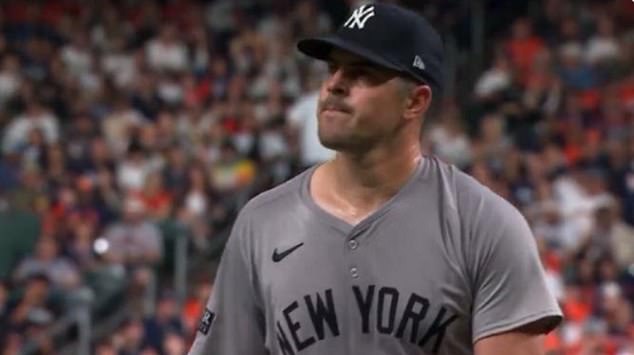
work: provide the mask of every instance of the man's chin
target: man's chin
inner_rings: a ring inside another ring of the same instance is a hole
[[[321,144],[325,147],[329,149],[338,151],[341,150],[345,150],[345,148],[348,142],[347,140],[343,139],[343,137],[326,137],[320,136],[319,139]]]
[[[335,135],[331,136],[320,135],[319,138],[320,141],[323,146],[329,149],[340,152],[348,152],[357,151],[366,145],[350,136]]]

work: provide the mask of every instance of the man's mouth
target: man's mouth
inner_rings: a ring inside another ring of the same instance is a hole
[[[340,108],[334,107],[330,106],[332,107],[326,107],[322,109],[322,112],[333,112],[348,113],[345,110]]]
[[[322,105],[321,110],[321,112],[325,112],[328,111],[333,112],[350,113],[351,111],[349,108],[344,105],[335,104],[329,103],[331,104],[326,104]]]
[[[326,97],[320,104],[320,112],[327,112],[325,111],[335,112],[348,113],[352,112],[352,109],[344,103],[337,99],[333,97]]]

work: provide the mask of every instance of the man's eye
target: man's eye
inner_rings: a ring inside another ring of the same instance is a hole
[[[331,74],[335,72],[338,68],[338,66],[334,64],[330,63],[328,65],[328,70],[330,74],[331,72]]]

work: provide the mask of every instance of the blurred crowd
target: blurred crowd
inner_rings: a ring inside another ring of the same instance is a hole
[[[18,354],[30,338],[42,354],[58,354],[68,340],[76,339],[76,328],[54,338],[48,330],[84,302],[92,305],[96,324],[114,314],[123,303],[125,317],[95,339],[91,354],[184,354],[192,339],[214,280],[210,262],[221,254],[223,237],[241,205],[251,196],[288,179],[306,167],[334,156],[317,141],[315,114],[318,88],[326,67],[296,53],[295,40],[332,30],[359,1],[275,0],[158,1],[92,0],[90,8],[78,0],[30,1],[7,0],[0,5],[0,149],[0,228],[3,234],[0,279],[0,354]],[[437,100],[437,111],[429,117],[423,140],[426,154],[434,154],[464,170],[520,208],[535,232],[549,283],[565,311],[566,323],[546,338],[549,355],[597,354],[634,355],[634,4],[628,1],[591,1],[547,0],[518,2],[506,7],[485,0],[485,15],[497,18],[486,30],[486,67],[476,72],[474,83],[460,79],[455,91]],[[466,10],[456,1],[430,1],[418,6],[446,36],[457,36],[459,49],[467,54],[474,43],[463,43]],[[182,300],[172,286],[175,244],[178,238],[187,238],[188,282],[187,297]],[[457,59],[458,77],[473,66]],[[147,305],[148,289],[157,300]]]
[[[516,18],[502,35],[495,38],[488,67],[477,78],[468,101],[447,100],[442,108],[439,121],[430,128],[424,141],[430,151],[463,168],[481,182],[519,207],[529,221],[539,245],[549,284],[562,306],[566,319],[564,325],[547,337],[547,347],[551,354],[634,354],[634,6],[631,2],[590,1],[585,2],[546,0],[534,16]]]

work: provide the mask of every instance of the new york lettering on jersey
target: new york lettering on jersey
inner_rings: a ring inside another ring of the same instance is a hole
[[[298,354],[315,344],[330,337],[339,337],[345,332],[356,332],[366,334],[374,333],[388,335],[405,342],[409,342],[430,353],[439,353],[447,328],[459,318],[444,306],[432,304],[429,299],[415,293],[402,292],[393,287],[373,285],[354,285],[351,289],[334,291],[332,288],[312,293],[293,301],[281,310],[276,322],[276,337],[282,353],[286,355]],[[346,329],[342,327],[344,317],[335,305],[334,295],[354,298],[358,314],[362,320],[356,329]]]

